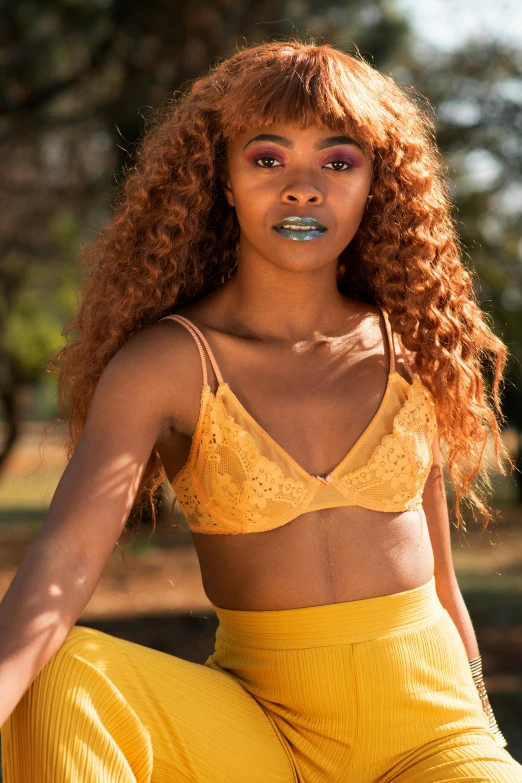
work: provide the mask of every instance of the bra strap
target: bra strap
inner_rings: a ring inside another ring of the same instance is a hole
[[[205,346],[206,350],[219,385],[223,383],[223,378],[211,349],[205,337],[195,324],[187,318],[177,314],[166,316],[160,320],[170,319],[177,321],[187,328],[194,338],[199,350],[201,360],[203,379],[203,384],[208,386],[208,377],[203,345]]]
[[[393,335],[390,322],[388,313],[383,307],[379,306],[383,314],[384,319],[388,338],[390,358],[390,364],[389,375],[395,371],[395,353],[394,348]]]

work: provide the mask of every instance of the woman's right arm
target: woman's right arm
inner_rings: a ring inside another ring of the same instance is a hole
[[[135,333],[110,361],[98,381],[81,438],[57,486],[43,528],[27,552],[0,605],[0,728],[7,719],[40,670],[61,647],[93,593],[109,557],[128,519],[143,472],[155,443],[165,423],[172,415],[177,383],[172,384],[162,349],[173,332],[160,334],[155,326]]]

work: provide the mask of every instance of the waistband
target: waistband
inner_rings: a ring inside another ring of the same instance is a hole
[[[434,574],[427,583],[418,587],[394,594],[338,603],[279,610],[238,610],[222,608],[212,604],[219,620],[216,638],[235,644],[263,649],[290,649],[339,644],[349,644],[397,635],[429,625],[439,619],[444,610],[436,591]]]

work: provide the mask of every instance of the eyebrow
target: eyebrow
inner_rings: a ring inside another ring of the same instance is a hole
[[[343,144],[351,144],[359,148],[363,152],[361,145],[355,139],[342,135],[324,138],[313,147],[318,150],[328,147]],[[271,141],[293,150],[294,145],[292,141],[286,137],[267,133],[263,133],[256,136],[249,140],[244,146],[243,151],[251,144],[256,141]]]

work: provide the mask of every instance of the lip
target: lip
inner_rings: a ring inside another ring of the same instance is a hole
[[[275,229],[281,229],[283,225],[289,224],[287,225],[297,226],[314,230],[326,231],[328,229],[321,222],[311,217],[288,216],[272,227]]]

